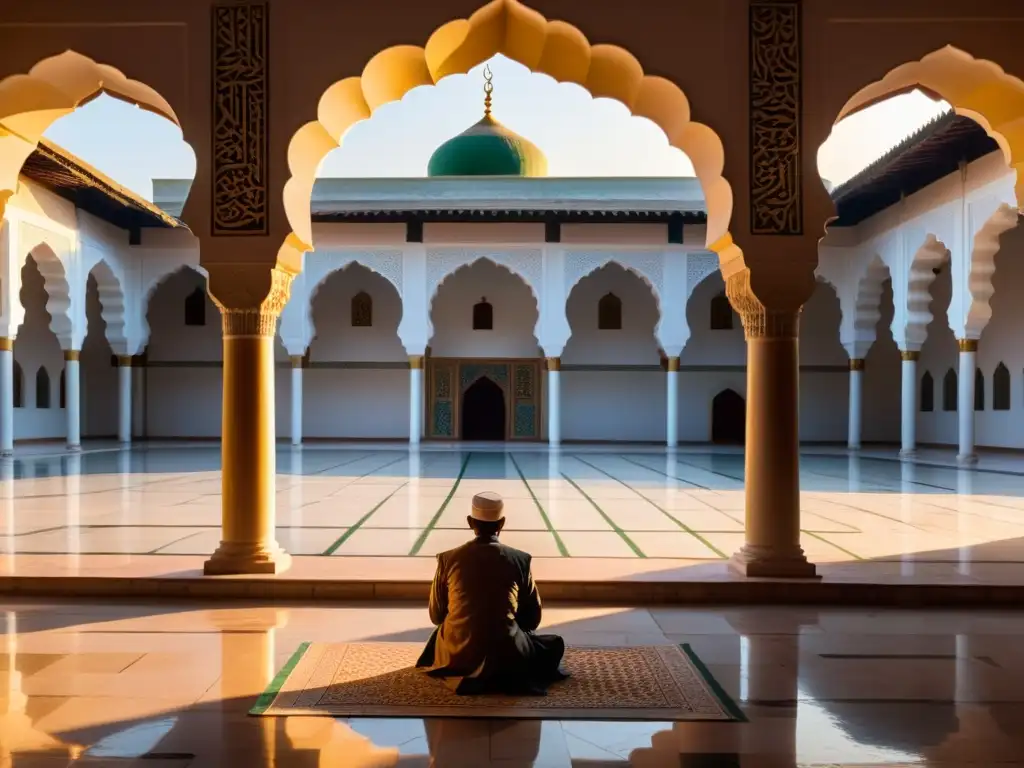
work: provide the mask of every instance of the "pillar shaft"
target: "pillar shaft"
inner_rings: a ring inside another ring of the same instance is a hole
[[[906,457],[914,456],[916,450],[916,424],[918,401],[917,362],[919,358],[919,351],[901,351],[902,366],[901,377],[902,394],[901,401],[901,448],[900,455]]]
[[[65,406],[67,446],[69,450],[81,450],[80,427],[80,352],[76,350],[64,350]]]
[[[9,456],[13,455],[14,425],[14,418],[13,339],[0,337],[0,455]]]
[[[798,313],[770,313],[763,310],[744,317],[748,354],[745,465],[746,544],[732,559],[731,566],[747,576],[784,577],[815,577],[815,566],[808,562],[800,545],[798,394],[799,372],[798,339]]]
[[[547,390],[548,412],[548,442],[550,446],[558,446],[561,442],[560,384],[560,357],[549,357],[547,361]]]
[[[958,417],[958,462],[966,464],[976,463],[977,459],[975,451],[975,410],[974,412],[976,360],[978,341],[970,339],[963,339],[958,342],[960,351],[959,358]]]
[[[424,360],[422,356],[416,355],[409,357],[410,378],[409,421],[409,443],[414,446],[420,443],[423,431],[424,398],[423,393],[423,370]]]
[[[261,308],[233,309],[221,306],[223,323],[222,490],[222,543],[204,566],[206,574],[278,573],[289,567],[290,558],[275,541],[275,371],[274,338],[277,316],[288,295],[289,276],[281,287],[276,281],[273,290],[277,292]]]
[[[852,450],[857,450],[861,448],[864,360],[854,357],[850,362],[849,399],[848,448]]]
[[[127,444],[131,442],[132,436],[132,357],[128,355],[118,356],[118,439],[120,443]]]
[[[291,366],[290,421],[290,437],[292,446],[301,446],[303,437],[303,357],[298,355],[290,356]]]
[[[680,362],[679,357],[669,357],[667,362],[666,391],[667,396],[666,407],[667,428],[666,433],[666,443],[669,448],[676,447],[678,443],[678,423],[679,389],[678,374]]]

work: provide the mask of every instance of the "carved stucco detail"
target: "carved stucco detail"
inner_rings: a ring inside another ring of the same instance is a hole
[[[688,253],[687,258],[687,296],[691,295],[698,285],[713,273],[719,271],[719,260],[717,254],[711,253]]]
[[[51,317],[50,328],[57,337],[63,349],[71,348],[74,342],[73,333],[71,285],[67,275],[68,266],[67,262],[71,249],[71,243],[68,238],[60,234],[26,222],[19,222],[18,242],[24,255],[21,264],[30,253],[42,277],[47,295],[46,310]]]
[[[541,250],[529,248],[516,249],[466,248],[427,249],[427,295],[432,299],[436,294],[441,284],[450,276],[462,268],[484,259],[504,267],[522,279],[531,290],[539,306],[543,287],[543,256]]]
[[[800,310],[789,310],[777,311],[766,308],[752,291],[750,284],[750,271],[745,269],[731,275],[726,282],[726,293],[730,303],[742,319],[746,339],[775,338],[798,338]]]
[[[663,290],[664,254],[660,251],[600,251],[566,250],[565,280],[567,297],[583,278],[610,263],[615,263],[640,277],[651,289],[660,307]]]
[[[922,245],[913,255],[908,271],[905,311],[905,323],[901,333],[894,327],[894,337],[902,350],[920,350],[927,335],[927,328],[932,319],[931,305],[932,299],[930,288],[936,277],[934,270],[940,266],[947,257],[948,253],[946,246],[933,235],[929,234]],[[895,323],[900,314],[896,313]]]
[[[378,274],[388,280],[401,296],[403,287],[403,254],[401,250],[393,249],[376,250],[340,251],[325,249],[307,255],[306,273],[313,287],[310,293],[310,306],[313,297],[327,278],[334,273],[345,269],[353,264],[358,264]]]
[[[250,301],[240,302],[240,307],[227,307],[211,292],[211,298],[221,311],[223,322],[223,335],[228,336],[273,336],[276,332],[277,320],[290,297],[290,287],[294,278],[293,274],[281,269],[270,269],[270,287],[262,301],[254,295],[249,296]],[[245,275],[249,270],[238,270],[238,280],[252,285],[251,274]],[[230,269],[225,269],[217,276],[220,280],[229,281],[233,278]]]

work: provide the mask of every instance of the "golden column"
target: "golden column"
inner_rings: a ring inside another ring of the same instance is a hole
[[[798,343],[799,311],[773,311],[765,308],[751,298],[739,303],[747,342],[747,396],[745,454],[745,480],[746,534],[745,545],[731,559],[732,568],[747,576],[763,577],[814,577],[817,569],[807,559],[800,545],[799,431],[799,366]]]
[[[269,273],[269,287],[260,290],[266,297],[256,304],[244,285],[224,285],[234,307],[216,294],[217,283],[211,269],[211,296],[221,311],[223,320],[222,499],[222,542],[205,565],[205,574],[281,573],[290,566],[290,557],[277,543],[275,537],[275,483],[276,461],[274,336],[278,317],[289,297],[292,274],[278,267],[261,272],[260,278]],[[238,274],[229,276],[242,283],[250,275]]]

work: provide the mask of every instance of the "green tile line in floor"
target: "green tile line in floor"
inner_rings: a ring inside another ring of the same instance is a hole
[[[666,472],[662,470],[654,468],[634,460],[625,455],[620,454],[619,457],[625,461],[639,467],[656,473],[668,478],[673,479],[686,484],[700,490],[713,490],[708,487]]]
[[[534,502],[547,529],[553,536],[561,556],[566,557],[571,556],[562,539],[558,532],[554,528],[546,512],[526,478],[512,452],[507,454]]]
[[[851,551],[825,538],[821,535],[817,533],[803,529],[800,531],[837,549],[855,559],[859,561],[865,559]]]
[[[632,486],[609,472],[577,455],[571,457],[597,471],[625,487],[650,504],[686,532],[698,540],[722,559],[728,559],[727,555],[716,547],[712,543],[689,526],[670,513],[660,505]]]
[[[398,458],[394,459],[363,474],[353,478],[339,488],[335,493],[349,487],[356,482],[384,469],[385,469],[405,459],[407,460],[409,456],[399,456]],[[309,502],[313,504],[317,502]]]
[[[357,458],[347,460],[309,473],[309,476],[322,474],[331,470],[354,463],[361,460],[376,455],[373,453],[364,453],[361,455],[357,455]],[[299,473],[299,477],[308,476],[303,473]],[[291,473],[277,473],[280,474],[287,474],[294,477]]]
[[[575,488],[594,508],[608,524],[623,540],[639,558],[646,558],[647,556],[632,540],[604,511],[583,489],[564,472],[560,472],[561,476]]]
[[[350,527],[334,542],[321,554],[324,556],[329,556],[334,554],[368,519],[400,490],[410,483],[406,480],[388,494]]]
[[[468,451],[452,487],[435,514],[415,542],[409,553],[409,556],[416,556],[424,544],[427,538],[434,528],[456,492],[461,482],[472,457],[473,453]]]

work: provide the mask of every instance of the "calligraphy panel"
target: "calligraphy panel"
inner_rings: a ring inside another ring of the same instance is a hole
[[[750,125],[751,151],[750,184],[751,230],[753,234],[778,235],[799,235],[803,233],[801,166],[801,49],[799,0],[750,0]]]
[[[212,159],[212,232],[213,236],[236,235],[264,235],[269,233],[268,126],[268,10],[265,3],[213,6]]]

